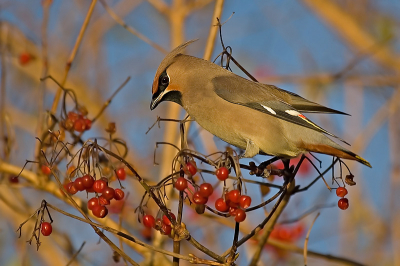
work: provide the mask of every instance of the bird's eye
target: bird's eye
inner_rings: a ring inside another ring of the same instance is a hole
[[[167,74],[165,72],[160,78],[160,84],[165,87],[168,86],[169,82],[169,78]]]

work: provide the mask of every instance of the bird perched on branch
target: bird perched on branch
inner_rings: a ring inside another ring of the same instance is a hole
[[[331,155],[346,159],[355,160],[370,167],[370,163],[361,157],[339,145],[330,139],[326,135],[340,139],[317,125],[305,117],[302,113],[324,113],[345,114],[345,113],[323,106],[305,99],[298,95],[278,88],[272,85],[261,84],[241,77],[209,61],[183,54],[185,47],[195,41],[193,40],[185,43],[176,48],[165,57],[158,68],[152,86],[152,98],[150,109],[154,110],[161,101],[170,101],[180,104],[195,121],[206,130],[228,143],[245,150],[244,157],[252,157],[260,153],[286,158],[293,158],[308,152],[313,152]]]

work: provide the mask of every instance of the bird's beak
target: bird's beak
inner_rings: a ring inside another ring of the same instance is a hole
[[[151,110],[155,109],[158,104],[158,100],[157,102],[156,99],[152,99],[150,105],[150,110]]]
[[[165,91],[164,91],[160,93],[157,93],[153,94],[153,95],[150,106],[150,110],[152,110],[156,108],[161,101],[161,100],[163,97],[165,93]]]

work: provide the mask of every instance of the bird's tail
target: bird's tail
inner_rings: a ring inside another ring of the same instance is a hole
[[[372,168],[371,164],[366,160],[360,156],[344,148],[332,141],[331,142],[333,143],[325,144],[305,144],[304,147],[307,151],[319,153],[326,154],[339,157],[344,159],[348,159],[357,161],[371,168]]]

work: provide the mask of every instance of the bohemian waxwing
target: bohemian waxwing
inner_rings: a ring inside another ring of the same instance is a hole
[[[331,155],[346,159],[355,160],[370,167],[370,163],[364,159],[334,142],[325,135],[339,138],[321,128],[300,113],[330,113],[345,114],[307,100],[296,94],[278,88],[274,86],[254,82],[241,77],[209,61],[183,54],[183,50],[195,40],[184,43],[176,48],[165,57],[158,68],[152,86],[152,98],[150,109],[154,110],[161,101],[172,101],[181,105],[198,124],[211,133],[230,144],[245,150],[244,157],[252,157],[260,153],[286,158],[293,158],[308,152],[313,152]]]

